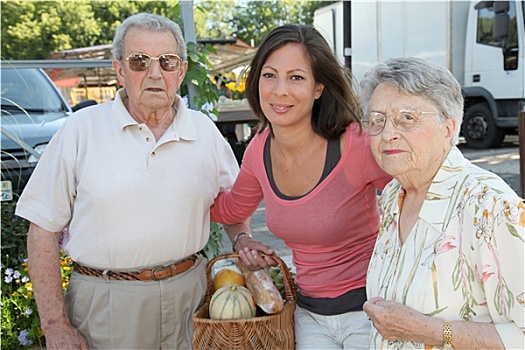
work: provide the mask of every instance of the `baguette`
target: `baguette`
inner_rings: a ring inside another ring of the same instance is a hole
[[[266,269],[261,269],[254,271],[249,270],[241,263],[237,259],[236,263],[244,277],[246,286],[253,296],[257,305],[265,312],[268,314],[274,314],[282,311],[284,305],[284,301],[279,291],[275,286],[271,277]]]

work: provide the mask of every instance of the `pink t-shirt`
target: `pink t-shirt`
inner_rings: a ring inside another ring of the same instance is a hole
[[[256,135],[250,143],[245,153],[240,172],[231,191],[221,192],[211,209],[211,220],[228,224],[240,222],[251,216],[264,197],[266,208],[266,220],[269,230],[276,236],[282,239],[292,251],[293,263],[296,268],[296,282],[302,295],[317,298],[333,298],[355,289],[365,286],[366,273],[379,226],[379,216],[377,202],[377,189],[382,189],[391,178],[379,168],[371,152],[367,135],[354,123],[347,127],[345,148],[338,163],[331,173],[308,194],[298,199],[288,200],[279,198],[272,189],[266,173],[263,157],[264,145],[269,134],[269,129]]]

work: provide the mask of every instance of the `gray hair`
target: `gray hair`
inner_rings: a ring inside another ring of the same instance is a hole
[[[456,79],[449,70],[442,66],[423,59],[412,57],[405,57],[403,58],[393,58],[377,65],[370,71],[366,73],[360,84],[359,98],[365,119],[370,111],[370,107],[369,103],[372,95],[377,86],[382,83],[387,83],[395,87],[398,92],[404,94],[420,96],[429,100],[440,112],[442,120],[450,119],[457,120],[456,129],[451,140],[452,145],[459,144],[459,136],[463,114],[464,101],[460,85]]]
[[[131,16],[125,19],[118,27],[115,34],[112,51],[114,59],[121,61],[125,50],[124,45],[124,39],[129,29],[134,27],[145,30],[158,32],[169,31],[172,33],[176,41],[178,50],[178,55],[182,60],[186,60],[187,58],[186,44],[183,37],[182,32],[178,24],[163,16],[143,12]]]

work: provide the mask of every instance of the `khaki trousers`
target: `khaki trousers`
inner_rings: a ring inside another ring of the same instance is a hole
[[[164,280],[151,282],[110,280],[82,275],[73,272],[66,295],[69,317],[73,326],[79,330],[87,339],[90,349],[191,349],[192,336],[193,332],[191,319],[194,312],[203,301],[207,285],[206,272],[207,259],[199,257],[194,266],[184,273]]]

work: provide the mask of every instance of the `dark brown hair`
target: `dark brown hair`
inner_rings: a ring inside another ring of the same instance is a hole
[[[315,28],[305,25],[286,24],[272,30],[264,39],[251,62],[247,76],[245,94],[252,110],[259,120],[258,133],[271,126],[264,114],[260,105],[259,82],[263,65],[269,56],[276,50],[290,43],[296,43],[301,45],[311,66],[315,82],[323,84],[324,88],[321,97],[315,100],[312,110],[312,126],[315,132],[326,139],[331,140],[339,138],[345,131],[345,129],[351,122],[355,122],[361,126],[361,111],[357,97],[354,92],[350,72],[341,65],[324,38]]]

